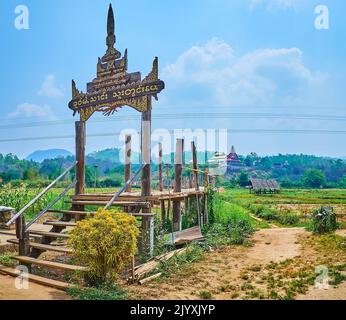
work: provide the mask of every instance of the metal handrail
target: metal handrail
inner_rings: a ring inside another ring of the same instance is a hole
[[[116,192],[112,198],[107,204],[104,208],[104,210],[107,210],[112,205],[114,201],[118,199],[121,194],[126,190],[128,186],[132,184],[138,177],[138,176],[145,166],[146,165],[142,165],[137,171],[125,184],[118,192]]]
[[[51,203],[36,216],[33,220],[28,223],[27,223],[25,228],[26,230],[30,228],[31,224],[32,225],[42,216],[56,204],[68,191],[76,186],[77,182],[78,181],[73,181],[69,186],[64,189],[64,191],[59,194]]]
[[[9,226],[15,222],[19,217],[23,215],[26,210],[30,207],[45,194],[59,181],[76,166],[78,162],[76,162],[68,168],[58,177],[49,185],[42,191],[33,199],[26,205],[16,214],[5,224],[8,226]]]

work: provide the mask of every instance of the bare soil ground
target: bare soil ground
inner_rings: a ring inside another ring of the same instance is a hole
[[[0,300],[67,300],[70,298],[62,291],[53,289],[33,283],[29,283],[29,289],[16,289],[15,284],[15,278],[8,276],[0,275]]]
[[[252,289],[262,289],[260,283],[261,267],[263,271],[265,265],[285,262],[295,258],[300,259],[306,254],[308,254],[309,249],[303,248],[300,240],[309,237],[309,233],[301,228],[274,228],[270,229],[263,229],[257,232],[253,239],[254,247],[230,247],[210,252],[206,254],[203,260],[191,265],[182,272],[178,274],[147,285],[142,287],[132,286],[133,298],[138,299],[201,299],[207,291],[213,299],[221,299],[223,300],[244,298],[244,286],[249,285],[249,277],[255,282],[257,287]],[[331,287],[329,290],[323,290],[311,289],[306,296],[302,295],[298,296],[299,299],[346,299],[346,287],[343,285],[336,288]]]

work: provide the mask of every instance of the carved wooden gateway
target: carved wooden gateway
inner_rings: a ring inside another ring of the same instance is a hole
[[[152,98],[158,99],[158,94],[164,89],[165,85],[163,81],[158,78],[158,57],[154,59],[152,70],[143,80],[140,72],[128,73],[128,53],[126,48],[124,57],[114,46],[116,42],[114,13],[111,4],[108,12],[107,31],[108,35],[106,40],[107,50],[104,56],[98,59],[97,68],[97,77],[91,82],[87,84],[87,91],[85,93],[77,89],[75,81],[72,81],[72,99],[69,104],[69,108],[72,109],[75,116],[78,112],[81,120],[76,122],[76,159],[78,162],[76,172],[77,178],[76,195],[84,193],[85,187],[85,157],[86,121],[96,112],[101,112],[107,116],[114,114],[120,107],[129,106],[142,113],[142,159],[143,163],[142,176],[142,195],[147,196],[151,194],[151,161],[150,157],[151,149],[151,120]]]
[[[96,112],[101,112],[107,116],[112,115],[119,108],[126,106],[130,106],[140,112],[150,111],[151,107],[151,97],[158,99],[157,95],[164,89],[165,85],[158,77],[158,57],[155,58],[152,71],[142,80],[140,72],[130,73],[127,72],[128,66],[128,55],[127,48],[123,57],[121,57],[121,53],[114,48],[116,42],[114,14],[110,4],[108,15],[107,30],[108,34],[106,42],[108,49],[104,56],[98,60],[97,67],[97,77],[91,82],[87,84],[87,92],[83,93],[76,88],[75,81],[72,81],[72,100],[69,104],[69,108],[73,110],[74,114],[79,113],[81,121],[86,121]]]

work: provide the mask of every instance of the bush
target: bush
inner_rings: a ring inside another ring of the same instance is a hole
[[[263,205],[250,205],[249,208],[250,211],[254,214],[260,218],[268,221],[273,220],[277,220],[278,218],[278,212],[274,209],[269,208]]]
[[[252,221],[246,210],[239,205],[222,200],[222,195],[216,193],[213,198],[213,212],[212,219],[210,219],[210,224],[204,231],[207,238],[208,244],[216,247],[221,246],[239,244],[245,244],[248,238],[254,231],[252,225]]]
[[[310,227],[310,229],[313,233],[322,234],[331,232],[337,230],[339,226],[337,222],[337,220],[335,212],[334,212],[332,207],[328,207],[322,206],[320,209],[314,210],[312,217],[312,223]]]
[[[130,262],[137,249],[137,237],[139,232],[136,226],[136,219],[128,214],[122,213],[117,213],[100,209],[94,217],[78,222],[76,227],[70,233],[69,246],[73,248],[76,258],[82,263],[87,265],[87,282],[92,285],[97,285],[109,283],[115,280],[126,264]]]
[[[278,222],[285,225],[295,225],[299,223],[300,221],[300,217],[296,214],[292,213],[292,212],[288,210],[286,211],[285,211],[278,216]]]
[[[218,194],[215,194],[213,200],[213,211],[212,220],[210,216],[210,223],[216,223],[227,224],[230,218],[239,217],[243,218],[248,217],[246,210],[242,207],[236,204],[230,203],[223,200],[222,201],[222,197]]]
[[[205,233],[208,245],[215,247],[220,247],[230,245],[242,245],[247,244],[249,236],[255,231],[252,227],[250,222],[246,220],[240,220],[235,223],[231,223],[231,222],[227,225],[218,224],[218,223],[214,224],[206,229]]]

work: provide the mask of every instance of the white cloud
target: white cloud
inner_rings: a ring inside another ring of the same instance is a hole
[[[50,97],[55,98],[59,98],[64,96],[64,94],[61,88],[58,88],[55,83],[55,76],[51,74],[47,76],[42,84],[41,88],[38,93],[39,96]]]
[[[324,79],[322,75],[308,69],[304,64],[302,58],[303,54],[301,50],[297,48],[262,49],[238,56],[231,46],[221,39],[214,38],[207,42],[189,49],[179,56],[176,62],[165,67],[162,76],[167,82],[167,88],[171,88],[173,96],[178,96],[192,100],[197,103],[224,106],[232,106],[281,105],[303,101],[306,90],[322,83]],[[180,93],[174,92],[174,90],[180,91]]]
[[[285,10],[292,9],[296,9],[300,1],[296,0],[250,0],[249,4],[249,8],[252,10],[260,6],[265,6],[265,8],[269,11]]]
[[[50,106],[46,105],[42,106],[37,105],[28,103],[24,103],[17,106],[15,111],[13,112],[8,114],[8,118],[32,118],[34,117],[39,118],[43,118],[47,120],[54,120],[57,118],[56,117]]]

